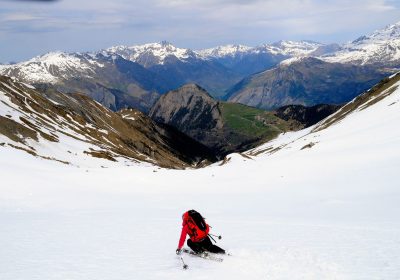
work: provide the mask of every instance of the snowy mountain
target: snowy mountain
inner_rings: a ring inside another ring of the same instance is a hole
[[[132,46],[122,46],[112,47],[100,52],[102,55],[110,57],[117,55],[122,57],[127,60],[137,63],[141,65],[150,71],[165,79],[169,90],[172,90],[189,83],[195,83],[200,85],[206,89],[213,95],[217,97],[223,96],[225,90],[240,80],[241,76],[233,70],[226,67],[218,62],[207,59],[200,54],[189,49],[179,48],[168,42],[164,42]]]
[[[3,265],[0,273],[3,279],[73,279],[77,280],[98,279],[229,279],[233,280],[290,279],[398,279],[400,274],[399,258],[400,242],[399,202],[400,131],[397,127],[400,121],[400,76],[394,76],[355,99],[334,115],[317,125],[301,131],[282,134],[276,139],[244,154],[232,154],[223,162],[197,170],[171,170],[141,165],[131,167],[81,168],[39,159],[8,145],[0,144],[0,205],[2,226],[0,258]],[[211,232],[224,237],[217,244],[231,253],[221,264],[188,255],[176,256],[175,251],[180,234],[182,213],[193,208],[201,212],[212,227]],[[182,258],[189,267],[185,272],[182,268]]]
[[[65,79],[79,78],[86,77],[90,77],[100,68],[104,67],[104,64],[94,57],[90,55],[76,53],[70,54],[62,52],[52,52],[41,56],[39,56],[27,61],[11,65],[0,65],[0,74],[10,76],[16,77],[28,83],[48,83],[55,84]]]
[[[196,51],[200,56],[208,59],[212,58],[216,59],[217,58],[231,57],[264,53],[267,53],[272,55],[292,57],[297,56],[304,56],[310,54],[318,49],[320,47],[325,45],[317,42],[307,41],[281,41],[270,44],[264,44],[259,46],[253,47],[246,46],[242,45],[230,45],[220,46],[213,48]]]
[[[241,80],[244,76],[261,71],[274,66],[281,61],[288,57],[307,54],[318,48],[322,44],[305,41],[300,42],[284,41],[269,45],[264,45],[254,48],[238,45],[221,46],[216,48],[198,51],[176,47],[170,43],[164,42],[130,46],[117,46],[91,53],[72,53],[54,52],[39,56],[27,61],[11,65],[0,65],[0,74],[18,78],[21,81],[32,84],[51,84],[61,91],[66,92],[83,92],[113,110],[131,107],[147,112],[154,103],[159,95],[189,83],[199,84],[214,96],[220,98],[225,95],[225,91]]]
[[[151,43],[142,45],[128,46],[117,46],[109,48],[101,52],[102,54],[107,55],[107,54],[111,55],[116,54],[122,56],[123,58],[140,64],[147,68],[156,65],[161,65],[165,64],[168,59],[177,59],[183,62],[187,61],[191,59],[197,59],[199,58],[197,54],[189,49],[185,49],[176,47],[168,42],[164,41],[159,43]]]
[[[266,45],[259,47],[259,49],[263,49],[264,48],[272,53],[276,54],[280,54],[294,57],[299,56],[305,56],[310,54],[317,50],[320,47],[324,46],[324,44],[316,42],[303,40],[304,41],[281,41],[274,43],[270,45]]]
[[[281,41],[271,44],[265,44],[260,46],[252,47],[241,45],[229,45],[219,46],[212,48],[194,51],[183,48],[179,48],[166,41],[158,43],[153,43],[141,45],[127,46],[115,46],[99,52],[105,55],[110,55],[117,54],[128,60],[136,62],[146,67],[150,67],[156,65],[164,65],[168,59],[174,58],[180,61],[185,62],[198,59],[212,59],[228,57],[232,57],[263,53],[268,53],[273,55],[290,56],[288,57],[308,55],[325,44],[309,41]]]
[[[380,30],[378,30],[369,35],[361,37],[353,41],[342,46],[341,50],[322,58],[329,62],[351,63],[364,65],[367,64],[375,64],[385,66],[396,66],[400,65],[400,22],[390,25]]]
[[[138,109],[145,112],[150,108],[158,97],[160,92],[164,92],[169,89],[168,82],[156,74],[146,69],[137,63],[125,60],[121,57],[117,55],[109,56],[105,56],[101,54],[79,53],[71,53],[55,52],[36,57],[28,61],[16,64],[0,66],[0,75],[4,75],[16,78],[20,81],[44,88],[51,86],[60,91],[65,93],[78,92],[84,93],[91,97],[105,106],[115,111],[120,109],[129,107]]]
[[[286,78],[281,75],[297,75],[281,69],[291,70],[301,64],[301,73],[314,71],[316,76],[335,85],[335,77],[342,79],[347,77],[338,72],[340,68],[344,69],[348,66],[336,67],[335,63],[368,66],[372,69],[366,76],[363,71],[357,69],[351,73],[363,73],[358,76],[350,75],[356,84],[357,90],[352,93],[351,98],[370,86],[378,79],[388,74],[388,67],[395,68],[400,64],[400,24],[398,23],[377,31],[368,36],[364,36],[343,46],[332,44],[328,45],[310,41],[284,41],[252,47],[240,45],[229,45],[197,51],[177,47],[167,42],[130,46],[118,46],[92,53],[74,53],[70,54],[59,52],[51,53],[34,58],[28,61],[10,65],[0,65],[0,74],[15,77],[21,81],[41,87],[46,87],[50,85],[63,92],[82,92],[114,111],[126,108],[135,108],[147,113],[161,95],[190,83],[198,84],[216,98],[225,99],[237,94],[237,89],[242,88],[247,81],[254,80],[251,75],[259,77],[260,73],[269,70],[280,75],[275,83],[269,84],[264,93],[268,93],[272,99],[276,99],[282,80],[284,85],[290,87],[289,91],[296,91],[296,87],[304,88],[304,82],[291,84],[285,83]],[[249,93],[240,98],[229,100],[263,108],[279,107],[299,100],[292,96],[285,101],[267,105],[259,103],[262,80],[258,79],[255,90],[252,84],[245,86]],[[318,101],[318,88],[312,88],[307,96],[297,104],[314,105],[312,98]],[[307,69],[309,57],[323,60],[325,69]],[[342,96],[332,96],[332,100],[350,101]],[[335,68],[333,73],[326,70]],[[367,83],[361,84],[367,78]],[[290,63],[296,66],[289,67]],[[325,73],[325,78],[320,74]],[[372,75],[375,79],[369,79]]]
[[[205,49],[196,51],[201,57],[206,58],[220,58],[228,56],[232,57],[248,53],[252,50],[252,48],[247,46],[241,45],[234,45],[230,44],[230,45],[219,46],[214,48]]]
[[[183,134],[169,127],[157,124],[144,114],[136,110],[128,109],[115,113],[82,94],[64,94],[56,91],[42,92],[28,85],[19,83],[10,78],[0,76],[0,138],[1,146],[25,151],[39,159],[56,161],[77,166],[107,166],[115,162],[121,165],[133,165],[144,162],[172,168],[182,168],[195,165],[204,160],[215,160],[213,154],[205,147]]]

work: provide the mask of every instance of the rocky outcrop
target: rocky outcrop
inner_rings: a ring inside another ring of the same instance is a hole
[[[215,148],[215,143],[219,143],[223,135],[223,121],[221,112],[219,107],[219,103],[214,99],[202,88],[194,84],[189,84],[160,97],[149,113],[150,117],[157,122],[167,124],[172,126],[207,146]]]

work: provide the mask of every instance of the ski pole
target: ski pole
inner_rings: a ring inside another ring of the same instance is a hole
[[[217,239],[222,239],[222,236],[220,235],[209,234],[209,235],[219,238]]]
[[[182,256],[180,258],[183,264],[183,269],[186,269],[184,270],[188,269],[188,265],[186,264],[185,263]]]

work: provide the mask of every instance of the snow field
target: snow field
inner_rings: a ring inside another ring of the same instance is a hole
[[[10,280],[63,279],[85,280],[90,279],[257,279],[400,279],[400,191],[398,182],[400,162],[400,91],[396,90],[393,94],[367,109],[353,113],[337,124],[317,133],[309,133],[311,129],[295,133],[288,133],[259,148],[282,147],[275,154],[264,153],[250,159],[237,154],[231,155],[231,161],[223,166],[215,165],[197,170],[166,170],[147,165],[130,167],[112,166],[108,168],[78,168],[35,158],[23,152],[0,146],[0,219],[2,223],[0,259],[0,279]],[[233,254],[222,263],[218,263],[183,255],[190,269],[184,272],[179,258],[175,254],[180,232],[182,212],[193,208],[201,212],[213,228],[214,233],[224,235],[218,244]],[[316,144],[310,148],[301,149],[311,142]]]

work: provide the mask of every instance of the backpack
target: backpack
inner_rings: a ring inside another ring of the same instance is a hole
[[[192,241],[195,242],[199,242],[203,240],[208,235],[209,231],[209,226],[205,221],[205,220],[200,213],[194,210],[189,210],[189,211],[185,213],[186,222],[189,230],[189,234]]]

